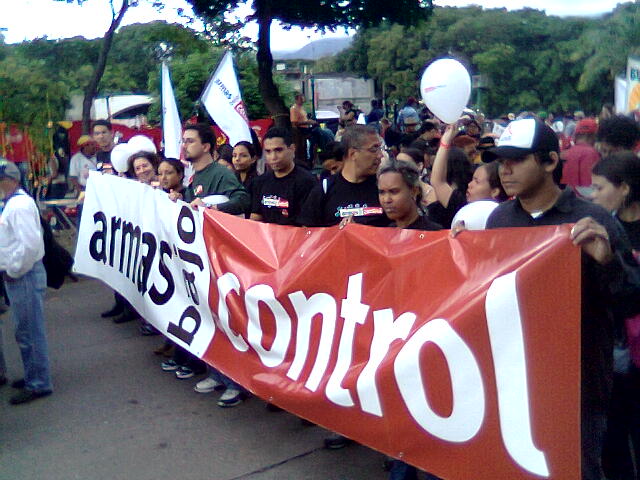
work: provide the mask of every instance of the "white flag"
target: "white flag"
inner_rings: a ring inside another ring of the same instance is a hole
[[[244,104],[241,97],[239,85],[233,66],[233,57],[231,52],[227,52],[202,93],[201,100],[210,115],[219,127],[229,138],[229,142],[232,146],[241,141],[251,141],[250,128]]]
[[[179,159],[181,151],[180,145],[182,133],[182,127],[175,99],[170,77],[168,66],[163,61],[162,66],[162,121],[163,133],[164,153],[165,157]]]

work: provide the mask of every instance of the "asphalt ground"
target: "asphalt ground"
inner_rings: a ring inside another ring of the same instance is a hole
[[[200,394],[193,391],[193,386],[203,376],[181,381],[160,369],[161,358],[152,353],[162,342],[162,336],[145,337],[140,335],[138,321],[118,325],[98,315],[113,304],[112,291],[97,280],[82,278],[78,283],[67,283],[58,291],[49,289],[46,298],[47,325],[54,390],[54,394],[25,405],[13,406],[7,402],[15,391],[8,386],[0,387],[0,480],[85,480],[161,480],[165,479],[210,480],[298,480],[383,480],[389,475],[382,470],[384,455],[354,443],[341,450],[325,450],[322,445],[327,432],[319,427],[303,425],[298,418],[286,412],[268,412],[262,400],[254,397],[233,408],[219,408],[215,402],[220,393]],[[22,378],[22,367],[9,314],[0,316],[10,379]]]

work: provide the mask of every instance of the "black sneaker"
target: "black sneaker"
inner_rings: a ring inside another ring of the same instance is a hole
[[[150,324],[148,323],[143,323],[145,324],[141,325],[140,330],[141,335],[146,336],[153,336],[160,335],[160,332],[156,329]]]
[[[115,317],[123,313],[124,309],[123,305],[116,304],[109,310],[103,312],[99,315],[103,318]]]
[[[114,317],[113,320],[114,323],[119,324],[135,320],[139,317],[134,313],[128,312],[124,312],[119,315]]]
[[[7,384],[8,383],[8,379],[4,376],[0,376],[0,386],[3,386]]]
[[[353,441],[348,438],[338,434],[332,434],[332,435],[324,439],[324,444],[325,448],[330,449],[339,449],[344,448],[348,444]]]
[[[15,389],[24,389],[25,385],[25,383],[24,379],[19,379],[17,380],[16,380],[11,383],[11,387]]]
[[[17,405],[21,404],[28,403],[37,399],[48,396],[52,394],[52,390],[34,391],[25,389],[10,398],[9,403],[13,405]]]

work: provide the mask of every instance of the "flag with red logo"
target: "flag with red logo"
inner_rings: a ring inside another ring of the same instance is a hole
[[[239,84],[233,64],[233,56],[231,52],[227,52],[224,56],[213,75],[207,84],[201,96],[202,103],[211,117],[220,128],[229,138],[229,142],[232,146],[241,141],[251,142],[250,126],[244,103],[242,99]]]

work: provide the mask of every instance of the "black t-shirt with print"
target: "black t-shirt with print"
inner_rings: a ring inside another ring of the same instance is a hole
[[[299,224],[306,226],[330,226],[338,224],[342,218],[354,214],[354,221],[361,224],[384,227],[389,225],[389,220],[383,212],[379,202],[377,184],[375,174],[369,177],[362,183],[352,183],[348,181],[339,173],[334,176],[326,179],[326,192],[322,183],[318,184],[310,193],[304,205],[299,218]]]
[[[441,225],[446,229],[451,228],[451,224],[457,212],[468,203],[466,199],[466,194],[458,189],[454,189],[450,197],[448,204],[446,208],[439,202],[437,201],[427,206],[428,217],[433,221]]]
[[[262,221],[266,223],[273,223],[283,225],[298,225],[297,219],[303,204],[310,192],[317,183],[315,177],[308,171],[297,166],[285,177],[278,178],[271,170],[253,179],[251,187],[252,200],[251,213],[262,215]]]

